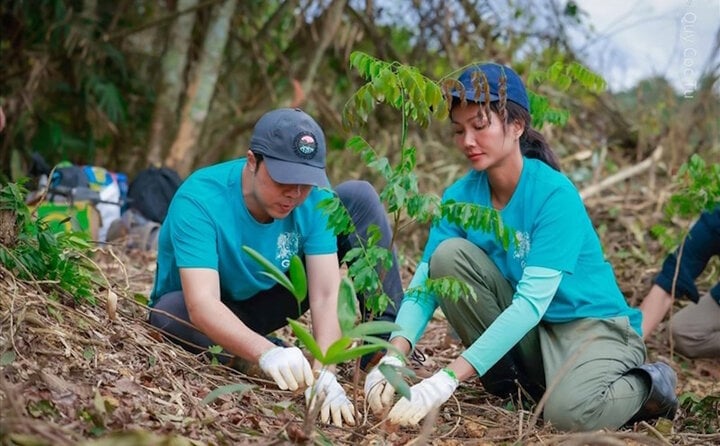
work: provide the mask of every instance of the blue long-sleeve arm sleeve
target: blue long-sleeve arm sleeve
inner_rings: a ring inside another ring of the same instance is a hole
[[[473,344],[461,354],[475,369],[479,376],[484,375],[492,366],[527,334],[532,328],[538,324],[547,310],[561,282],[563,273],[557,270],[541,267],[527,267],[524,271],[510,306],[505,309]]]
[[[422,289],[428,277],[428,272],[429,266],[427,262],[421,262],[418,266],[400,307],[395,323],[403,328],[391,334],[390,338],[401,336],[407,339],[413,348],[424,332],[430,319],[438,305],[435,296],[431,293],[426,292]]]

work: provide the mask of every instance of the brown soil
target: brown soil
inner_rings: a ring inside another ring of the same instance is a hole
[[[143,252],[123,253],[118,247],[97,252],[94,258],[108,279],[111,291],[101,291],[96,306],[50,301],[47,284],[21,282],[4,270],[0,270],[0,439],[3,444],[34,445],[109,445],[282,444],[303,441],[304,405],[303,394],[277,390],[273,383],[261,377],[250,377],[190,354],[169,343],[145,322],[147,310],[141,302],[148,293],[153,280],[154,257]],[[365,412],[362,397],[362,377],[353,385],[354,367],[346,364],[339,369],[342,384],[355,399],[360,415],[359,426],[340,428],[315,423],[311,442],[322,444],[421,444],[448,445],[519,444],[609,445],[628,444],[720,444],[718,414],[693,413],[684,405],[673,422],[641,423],[622,431],[573,434],[558,432],[539,421],[532,407],[516,411],[512,403],[487,395],[478,381],[465,382],[436,416],[433,424],[412,428],[396,428]],[[647,192],[618,192],[587,203],[628,300],[636,305],[646,291],[664,254],[646,231],[658,218],[657,205]],[[664,325],[648,342],[649,359],[669,361],[679,375],[678,394],[693,393],[699,397],[720,396],[720,359],[690,361],[672,353]],[[427,360],[412,364],[419,376],[427,376],[456,356],[459,348],[447,334],[442,319],[434,319],[419,346]],[[213,390],[237,383],[250,384],[248,391],[223,394],[208,405],[202,402]],[[279,335],[293,341],[288,332]],[[699,284],[707,288],[710,278]],[[677,301],[676,308],[687,303]]]

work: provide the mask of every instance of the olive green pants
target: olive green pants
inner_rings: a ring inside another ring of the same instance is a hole
[[[542,322],[528,333],[514,348],[514,356],[519,359],[519,365],[530,378],[546,383],[547,397],[543,414],[544,419],[560,430],[583,431],[605,428],[619,428],[638,412],[648,395],[649,388],[642,373],[631,371],[645,361],[645,347],[640,337],[631,327],[626,316],[608,319],[581,319],[566,323],[552,323]],[[455,238],[442,242],[431,258],[429,272],[431,278],[452,276],[464,281],[476,290],[477,300],[462,298],[455,302],[440,298],[440,305],[449,322],[467,348],[471,345],[512,301],[514,290],[483,250],[465,239]]]

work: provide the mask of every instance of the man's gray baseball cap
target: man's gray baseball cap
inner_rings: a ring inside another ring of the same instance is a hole
[[[325,138],[321,128],[313,118],[298,108],[281,108],[266,113],[259,119],[254,128],[250,142],[250,148],[254,153],[262,154],[268,171],[272,179],[278,183],[285,184],[298,184],[330,187],[325,170],[326,149]]]

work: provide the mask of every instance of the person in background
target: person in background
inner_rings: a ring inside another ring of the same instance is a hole
[[[673,301],[672,293],[674,281],[674,297],[688,297],[693,303],[686,306],[672,317],[670,331],[674,341],[676,351],[690,358],[707,358],[720,357],[720,282],[716,283],[709,291],[701,296],[695,284],[695,280],[703,271],[712,257],[720,254],[720,206],[713,210],[702,213],[698,220],[691,228],[684,242],[681,254],[676,251],[666,257],[661,270],[649,292],[641,303],[640,308],[643,314],[643,335],[647,339],[671,308]]]
[[[325,170],[326,148],[323,131],[313,118],[299,109],[284,108],[271,111],[262,116],[254,127],[246,157],[200,169],[185,179],[173,197],[159,235],[156,277],[149,304],[152,309],[149,321],[185,348],[201,354],[215,344],[244,361],[257,365],[283,389],[294,390],[314,385],[315,395],[324,392],[326,396],[320,411],[321,420],[338,426],[355,424],[353,406],[330,367],[317,372],[321,364],[310,364],[299,348],[274,343],[267,335],[287,324],[287,318],[297,318],[310,308],[313,336],[323,351],[341,336],[337,310],[340,279],[339,259],[366,234],[369,225],[378,225],[383,236],[380,245],[389,247],[391,232],[385,211],[372,185],[363,181],[348,181],[337,186],[334,191],[346,207],[357,229],[354,235],[337,237],[327,228],[328,218],[317,207],[320,201],[332,196]],[[253,248],[283,271],[287,271],[292,257],[297,254],[303,259],[307,273],[309,295],[299,311],[297,301],[289,291],[261,273],[264,269],[243,250],[244,245]],[[378,320],[394,320],[403,293],[397,261],[384,276],[383,289],[393,302]],[[307,387],[308,404],[312,387]]]
[[[514,230],[514,240],[507,249],[493,233],[464,227],[444,219],[431,228],[425,250],[395,320],[403,328],[391,334],[391,343],[405,354],[416,346],[436,307],[440,306],[466,349],[446,367],[411,387],[411,398],[393,402],[394,390],[376,367],[367,375],[364,388],[367,402],[377,414],[392,406],[387,418],[394,423],[412,426],[449,399],[460,383],[478,375],[486,390],[503,397],[517,392],[517,382],[537,401],[547,388],[543,419],[562,430],[579,431],[621,427],[629,422],[662,416],[672,418],[677,408],[675,371],[665,363],[645,364],[646,350],[641,337],[641,312],[629,307],[617,284],[611,265],[605,260],[598,236],[576,188],[559,169],[556,158],[541,135],[532,128],[528,96],[521,78],[509,67],[492,63],[467,67],[451,90],[452,100],[450,114],[455,144],[469,162],[471,170],[444,191],[443,202],[471,203],[498,211],[504,225]],[[427,278],[451,277],[462,280],[474,289],[478,299],[465,296],[455,301],[436,296],[424,288]],[[401,365],[399,357],[385,354],[379,364]]]

